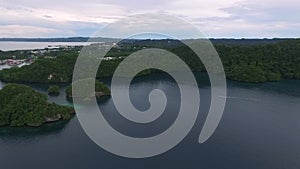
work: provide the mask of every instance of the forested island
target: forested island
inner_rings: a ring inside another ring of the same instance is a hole
[[[51,85],[48,89],[48,95],[55,95],[53,96],[58,95],[60,94],[60,90],[59,86],[55,85]]]
[[[88,100],[93,97],[96,97],[97,100],[99,100],[103,97],[106,96],[110,96],[111,92],[109,88],[102,82],[99,82],[97,79],[95,82],[95,89],[94,91],[90,93],[88,87],[84,87],[82,86],[87,86],[91,84],[92,84],[93,80],[91,79],[85,79],[78,81],[74,82],[66,88],[65,93],[66,91],[66,97],[71,100],[72,98],[76,97],[80,97],[83,99]],[[72,88],[72,84],[75,85],[81,85],[80,88],[80,90],[73,92]],[[74,94],[76,95],[73,95]]]
[[[50,122],[61,120],[69,120],[74,112],[74,109],[71,107],[64,106],[53,103],[48,102],[47,96],[38,92],[34,90],[30,87],[25,85],[17,84],[7,84],[0,92],[0,126],[10,125],[11,126],[40,126],[45,123]]]
[[[278,81],[282,79],[300,79],[300,55],[300,39],[286,39],[276,40],[276,39],[269,42],[267,40],[255,41],[249,44],[242,41],[243,43],[234,42],[234,40],[214,40],[214,45],[221,59],[228,79],[237,81],[257,83],[271,81]],[[34,63],[20,68],[16,67],[0,71],[0,80],[7,82],[22,82],[45,83],[61,83],[70,82],[72,78],[73,69],[81,47],[77,47],[67,50],[62,49],[57,51],[50,51],[43,55],[41,55],[35,59]],[[179,56],[194,71],[206,71],[203,65],[197,56],[186,46],[179,41],[167,39],[162,40],[128,40],[119,43],[109,51],[106,57],[109,58],[101,62],[101,69],[98,69],[97,78],[107,77],[111,77],[119,64],[125,57],[138,50],[148,48],[159,48],[168,50]],[[143,75],[148,74],[153,72],[153,70],[147,70],[141,73]],[[27,53],[24,50],[22,54]],[[2,51],[1,53],[7,53]]]

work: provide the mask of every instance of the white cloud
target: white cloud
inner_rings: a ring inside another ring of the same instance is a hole
[[[18,33],[12,34],[6,31],[0,31],[0,37],[14,36],[16,34],[23,35],[28,35],[28,27],[40,28],[40,32],[36,32],[36,36],[55,36],[59,35],[66,36],[88,36],[99,27],[115,21],[125,16],[139,13],[152,12],[163,12],[180,17],[196,25],[209,36],[216,37],[220,36],[225,37],[234,37],[275,36],[279,37],[290,36],[300,36],[300,32],[294,29],[299,29],[300,15],[297,14],[300,8],[300,1],[296,0],[176,0],[172,1],[162,0],[151,0],[147,1],[133,0],[129,1],[117,0],[87,0],[83,1],[55,0],[50,1],[38,0],[12,0],[8,1],[4,0],[0,0],[0,25],[6,26],[13,25],[19,25],[19,27],[14,26],[14,32],[20,31]],[[42,33],[46,28],[50,34]],[[25,29],[18,29],[23,26]],[[59,34],[64,31],[66,34]],[[34,37],[34,32],[30,35]]]
[[[1,26],[0,27],[0,32],[3,36],[1,37],[40,37],[47,36],[50,34],[57,34],[62,33],[55,29],[39,27],[31,26],[13,25],[3,25]]]

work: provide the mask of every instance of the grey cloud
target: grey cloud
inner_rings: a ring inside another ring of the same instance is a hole
[[[45,18],[52,18],[52,16],[48,15],[44,15]]]

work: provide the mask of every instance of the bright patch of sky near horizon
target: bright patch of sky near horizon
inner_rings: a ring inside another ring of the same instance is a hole
[[[150,12],[158,12],[170,14],[176,16],[192,23],[208,37],[223,38],[253,38],[294,37],[300,37],[300,16],[298,13],[300,9],[300,0],[187,0],[175,0],[171,1],[163,0],[149,0],[145,1],[135,0],[128,1],[118,0],[87,0],[83,1],[55,0],[48,1],[42,0],[0,0],[0,37],[60,37],[83,36],[91,36],[94,32],[100,28],[125,16]]]

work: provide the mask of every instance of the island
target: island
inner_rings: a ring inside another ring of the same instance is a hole
[[[60,120],[66,120],[70,119],[73,113],[75,112],[73,108],[56,104],[57,103],[52,103],[48,102],[47,96],[38,92],[34,90],[30,87],[25,85],[19,84],[6,84],[0,92],[0,126],[10,125],[11,126],[32,126],[36,127],[48,122],[52,122]]]
[[[97,101],[99,101],[105,98],[110,96],[111,92],[109,88],[102,82],[97,81],[99,80],[86,79],[82,79],[74,82],[66,88],[65,92],[68,100],[73,100],[71,99],[75,97],[77,98],[81,98],[85,100],[89,100],[93,97],[96,97]],[[80,90],[73,92],[72,84],[75,85],[87,86],[88,85],[92,83],[93,82],[95,82],[95,90],[90,90],[84,87],[80,87]],[[76,93],[75,94],[75,95],[72,94]]]
[[[60,90],[59,86],[55,85],[53,85],[49,87],[48,90],[48,95],[51,95],[56,96],[60,94]]]

